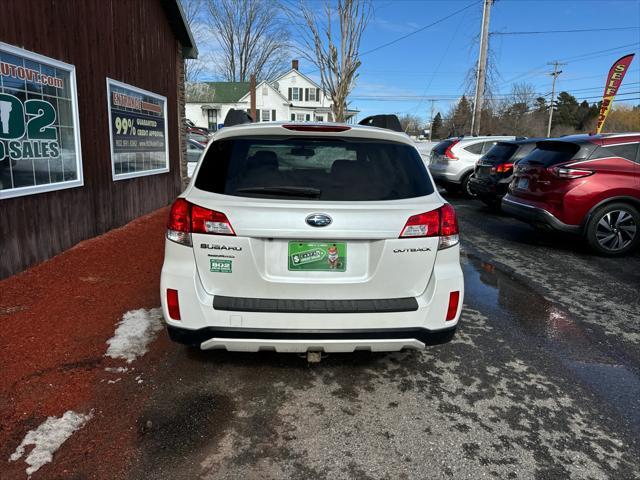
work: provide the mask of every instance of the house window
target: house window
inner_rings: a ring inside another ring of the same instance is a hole
[[[291,114],[291,120],[294,121],[296,120],[296,116],[295,114]]]
[[[262,122],[266,122],[270,121],[271,117],[271,111],[269,110],[263,110],[265,109],[261,110],[261,120]]]
[[[208,129],[212,131],[216,131],[217,129],[217,111],[213,109],[208,109],[207,111]]]
[[[305,114],[299,113],[297,114],[296,115],[296,121],[301,121],[299,122],[305,121]]]
[[[320,115],[316,115],[315,117],[315,121],[319,122],[323,122],[324,120],[324,116]]]
[[[292,88],[292,94],[291,99],[294,101],[299,101],[301,100],[300,95],[300,89],[296,88]]]
[[[266,86],[262,88],[262,95],[264,96],[268,96],[268,89]]]
[[[316,94],[317,92],[315,88],[311,88],[310,90],[309,88],[309,101],[316,101],[318,100]]]

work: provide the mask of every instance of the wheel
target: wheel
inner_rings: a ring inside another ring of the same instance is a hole
[[[638,230],[640,223],[640,213],[636,207],[625,203],[611,203],[598,208],[593,214],[587,226],[586,233],[586,238],[591,248],[602,255],[611,256],[624,255],[636,247],[640,242],[640,234]]]
[[[473,193],[470,189],[470,182],[471,174],[467,174],[464,178],[461,183],[461,188],[464,195],[465,196],[469,198],[476,198],[477,194]]]

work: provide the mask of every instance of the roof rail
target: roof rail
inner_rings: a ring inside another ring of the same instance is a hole
[[[230,109],[227,114],[224,121],[224,125],[225,127],[249,123],[253,123],[254,121],[248,113],[243,110]]]
[[[405,132],[402,128],[399,120],[397,116],[393,114],[382,114],[380,115],[375,115],[367,117],[359,122],[359,125],[370,126],[387,129],[399,132]]]

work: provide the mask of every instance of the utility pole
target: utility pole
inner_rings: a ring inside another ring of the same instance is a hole
[[[471,125],[471,135],[478,134],[480,130],[480,120],[483,104],[486,79],[487,59],[489,33],[490,11],[494,0],[484,0],[483,14],[479,58],[477,72],[477,78]]]
[[[433,141],[432,140],[433,125],[434,115],[434,106],[435,100],[433,99],[430,100],[431,104],[431,114],[430,118],[431,118],[430,122],[429,135],[429,142]]]
[[[548,65],[554,65],[554,71],[549,74],[553,77],[552,84],[552,91],[551,96],[549,118],[547,132],[547,137],[551,137],[551,130],[555,98],[555,86],[557,77],[562,73],[562,70],[558,70],[558,67],[562,65],[566,65],[566,63],[561,63],[557,61],[552,62],[548,62]]]

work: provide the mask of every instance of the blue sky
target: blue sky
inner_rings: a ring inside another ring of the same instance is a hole
[[[458,96],[464,92],[469,71],[477,62],[479,33],[482,16],[482,2],[470,0],[374,0],[375,12],[363,37],[360,51],[365,52],[412,32],[471,4],[475,5],[439,24],[362,57],[361,73],[350,103],[362,112],[360,117],[379,112],[417,114],[426,119],[430,116],[431,103],[428,97],[436,97],[435,110],[445,113]],[[496,94],[509,93],[513,82],[528,82],[543,95],[551,91],[550,61],[558,60],[567,62],[557,82],[558,90],[568,90],[578,98],[596,102],[601,97],[607,73],[612,63],[625,54],[636,52],[636,57],[619,93],[638,92],[619,96],[618,101],[631,97],[633,104],[640,104],[640,29],[610,31],[524,35],[492,35],[490,42],[496,77]],[[536,31],[632,27],[640,27],[640,0],[497,0],[492,8],[490,32]],[[313,71],[313,66],[301,62],[302,72]],[[629,47],[610,50],[624,45]]]
[[[362,65],[356,87],[351,96],[350,106],[361,111],[359,118],[376,113],[417,114],[426,120],[430,118],[431,98],[436,98],[435,111],[445,113],[467,88],[469,72],[477,63],[479,36],[482,13],[482,0],[373,0],[374,12],[361,43]],[[607,73],[613,62],[627,53],[637,53],[615,102],[640,103],[640,28],[623,30],[525,35],[491,35],[490,43],[496,98],[509,93],[514,82],[525,82],[532,85],[538,93],[550,95],[551,82],[549,62],[556,60],[565,62],[557,83],[558,91],[567,90],[579,99],[595,103],[601,98]],[[498,33],[512,32],[634,27],[640,27],[640,0],[496,0],[491,11],[490,31]],[[201,54],[215,51],[214,42],[210,36],[205,35],[199,43]],[[314,66],[301,59],[300,70],[319,82]],[[415,34],[409,34],[468,6],[466,10]],[[324,0],[305,0],[321,9]],[[406,35],[410,36],[388,46],[379,47]],[[214,72],[209,72],[202,79],[215,78]],[[297,0],[286,0],[289,4]]]

